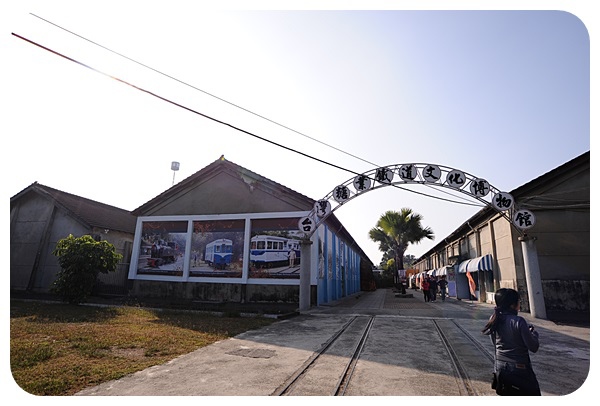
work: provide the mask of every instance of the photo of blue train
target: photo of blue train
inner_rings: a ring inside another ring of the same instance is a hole
[[[210,266],[216,269],[224,269],[228,267],[232,260],[233,246],[232,240],[223,238],[210,242],[206,245],[205,250],[204,261]]]

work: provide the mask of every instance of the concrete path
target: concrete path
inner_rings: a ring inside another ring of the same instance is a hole
[[[488,338],[479,332],[494,309],[491,305],[448,299],[427,304],[417,290],[412,298],[397,298],[391,290],[382,289],[347,298],[331,305],[313,308],[296,317],[276,322],[262,329],[251,331],[197,350],[161,365],[81,391],[77,395],[193,396],[269,396],[281,393],[299,372],[310,363],[310,369],[288,394],[293,395],[328,395],[340,378],[340,369],[351,358],[350,347],[355,346],[363,327],[370,323],[370,328],[344,395],[357,396],[495,395],[490,388],[492,346]],[[590,363],[590,341],[589,328],[559,325],[550,321],[531,318],[526,312],[521,314],[539,330],[541,343],[539,352],[531,356],[544,395],[567,395],[576,391],[585,383]],[[316,356],[332,338],[341,331],[345,331],[322,357]],[[456,377],[461,364],[468,378],[462,381]],[[580,393],[592,393],[588,381]],[[456,360],[449,357],[454,352]]]

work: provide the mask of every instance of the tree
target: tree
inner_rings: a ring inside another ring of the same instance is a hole
[[[408,267],[410,270],[410,267],[414,265],[416,261],[416,257],[414,255],[410,254],[406,255],[404,255],[403,259],[404,265]]]
[[[402,208],[400,212],[394,211],[386,211],[380,218],[375,227],[369,231],[369,237],[375,242],[379,242],[379,250],[384,252],[384,258],[393,258],[396,265],[396,270],[404,269],[404,254],[409,245],[418,243],[425,238],[430,239],[434,239],[434,234],[431,228],[421,226],[422,216],[414,212],[409,208]]]
[[[95,241],[89,234],[76,238],[70,235],[66,238],[59,240],[52,254],[58,257],[58,261],[61,268],[52,286],[51,290],[61,296],[63,300],[73,304],[84,303],[92,292],[98,273],[115,272],[118,263],[122,259],[122,255],[115,252],[115,246],[106,241]]]

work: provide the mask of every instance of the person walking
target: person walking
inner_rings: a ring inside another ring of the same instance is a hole
[[[440,280],[438,282],[438,286],[439,288],[442,301],[445,301],[445,299],[447,291],[447,287],[448,283],[445,275],[442,275]]]
[[[490,335],[495,348],[496,357],[494,371],[496,380],[492,387],[496,389],[497,394],[507,396],[541,396],[538,380],[532,368],[529,352],[537,352],[539,348],[539,336],[533,325],[529,325],[524,318],[517,315],[520,308],[520,299],[519,294],[515,289],[502,288],[495,292],[495,300],[496,306],[492,315],[482,331],[483,334]]]
[[[425,277],[422,282],[421,284],[421,288],[424,295],[424,298],[425,302],[429,302],[430,301],[430,297],[429,288],[430,288],[429,279],[428,277]]]
[[[430,291],[431,301],[434,302],[436,301],[438,285],[437,282],[435,275],[434,277],[431,277],[430,282]]]

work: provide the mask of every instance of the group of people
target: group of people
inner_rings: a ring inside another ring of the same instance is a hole
[[[431,276],[427,275],[421,282],[421,289],[424,295],[425,302],[435,302],[437,298],[438,290],[440,294],[442,301],[445,301],[446,296],[447,292],[447,287],[448,283],[444,274],[440,277]]]

